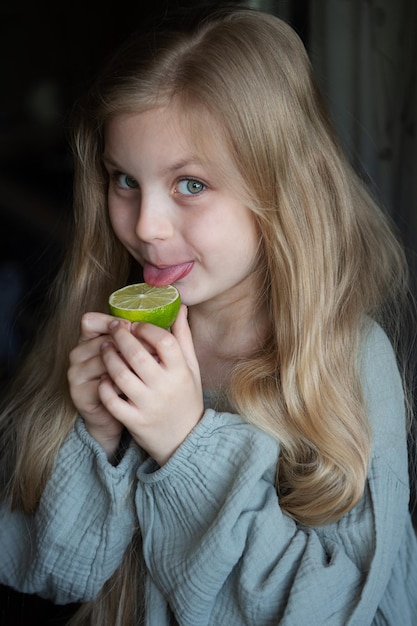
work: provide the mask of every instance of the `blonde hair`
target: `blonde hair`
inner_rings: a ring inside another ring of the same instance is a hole
[[[74,135],[75,171],[74,234],[67,260],[56,282],[53,314],[18,383],[20,391],[3,414],[2,450],[11,480],[8,491],[15,506],[34,511],[57,452],[76,418],[66,385],[67,355],[77,339],[80,317],[87,310],[105,310],[108,293],[129,279],[130,259],[112,232],[106,209],[107,178],[102,163],[105,125],[112,116],[176,103],[197,140],[203,112],[217,120],[244,184],[242,197],[255,214],[262,242],[259,272],[259,301],[268,302],[270,332],[260,352],[236,363],[228,393],[231,403],[244,417],[276,438],[282,446],[276,480],[282,510],[302,524],[317,525],[337,520],[361,499],[368,469],[371,439],[358,372],[358,350],[368,316],[379,321],[393,338],[393,329],[407,290],[407,270],[403,252],[389,223],[343,156],[318,92],[304,47],[293,29],[274,16],[247,10],[233,10],[201,23],[200,28],[138,37],[129,41],[95,84],[81,107]],[[125,569],[122,565],[91,611],[104,606]],[[115,613],[105,621],[91,623],[116,624]]]

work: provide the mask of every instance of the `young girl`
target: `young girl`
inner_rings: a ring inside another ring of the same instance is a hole
[[[232,10],[208,19],[196,27],[168,28],[132,39],[104,71],[81,106],[74,131],[75,173],[75,228],[71,247],[56,286],[53,312],[20,377],[2,417],[3,501],[0,524],[0,583],[62,603],[83,603],[71,623],[114,626],[135,624],[196,626],[225,624],[358,625],[376,624],[410,626],[417,623],[417,544],[409,514],[405,397],[393,347],[398,346],[396,329],[407,292],[407,273],[401,249],[387,222],[343,157],[314,83],[305,50],[293,30],[274,16],[245,10]],[[170,332],[148,324],[130,324],[107,315],[107,298],[113,290],[137,279],[137,268],[151,285],[176,284],[184,304]]]

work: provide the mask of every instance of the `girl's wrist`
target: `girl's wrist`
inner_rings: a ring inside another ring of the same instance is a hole
[[[119,462],[120,458],[119,450],[121,446],[121,431],[116,435],[110,435],[103,432],[103,428],[93,426],[86,424],[86,428],[91,437],[101,446],[106,455],[108,460],[111,464],[115,465]]]

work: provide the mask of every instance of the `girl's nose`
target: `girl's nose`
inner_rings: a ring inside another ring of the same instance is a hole
[[[151,199],[146,199],[142,197],[139,213],[136,226],[136,233],[139,239],[147,243],[156,240],[164,240],[170,238],[173,233],[173,218],[169,204],[166,199],[157,198]]]

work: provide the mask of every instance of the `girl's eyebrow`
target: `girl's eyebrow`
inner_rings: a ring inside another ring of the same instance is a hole
[[[102,160],[104,164],[110,165],[116,168],[120,168],[119,164],[115,161],[109,156],[104,153],[102,156]]]
[[[169,165],[162,170],[162,174],[167,174],[174,173],[179,170],[190,167],[203,167],[201,160],[193,156],[194,157],[184,158],[179,160]]]
[[[161,174],[168,174],[190,166],[197,166],[202,167],[202,163],[201,160],[194,156],[188,158],[184,158],[170,164],[166,167],[161,170]],[[119,169],[123,169],[112,157],[104,153],[102,156],[102,161],[106,164]]]

